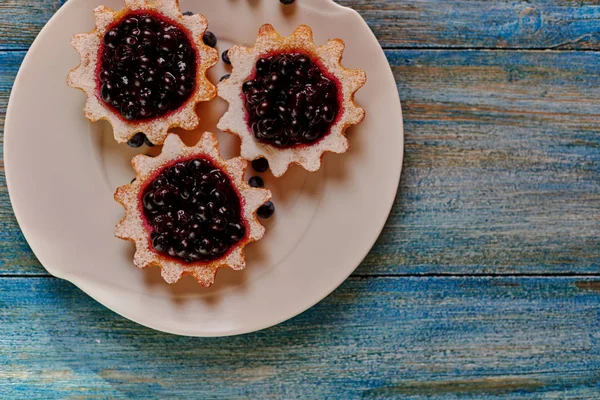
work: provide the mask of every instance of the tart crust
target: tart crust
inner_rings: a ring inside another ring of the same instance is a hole
[[[244,248],[248,244],[264,237],[265,229],[257,220],[256,210],[271,198],[271,193],[268,189],[252,188],[243,178],[248,163],[240,156],[226,161],[220,156],[216,137],[211,133],[206,132],[196,145],[191,147],[186,146],[176,134],[168,134],[161,152],[157,157],[139,155],[133,158],[132,165],[136,173],[136,181],[117,188],[114,197],[125,209],[125,216],[115,227],[115,237],[134,242],[136,246],[134,264],[140,268],[159,265],[162,276],[167,283],[175,283],[185,274],[193,275],[200,285],[207,287],[213,285],[218,268],[229,267],[235,270],[240,270],[246,267]],[[243,239],[231,247],[227,253],[219,259],[207,262],[188,263],[160,254],[151,247],[148,231],[140,202],[141,194],[145,188],[163,168],[180,159],[188,159],[195,156],[208,157],[214,165],[226,173],[240,196],[241,214],[246,226],[247,235]]]
[[[195,109],[197,103],[214,99],[216,95],[216,89],[206,77],[206,71],[218,62],[218,52],[204,44],[202,39],[208,25],[205,17],[199,14],[185,16],[181,13],[178,0],[125,0],[125,7],[120,11],[114,11],[104,6],[97,7],[94,12],[95,29],[88,33],[77,34],[72,37],[71,44],[80,53],[81,63],[67,75],[67,85],[80,89],[87,94],[87,101],[84,108],[84,116],[91,121],[106,120],[112,125],[115,139],[120,143],[125,143],[138,132],[143,132],[153,144],[162,144],[166,137],[170,128],[179,127],[188,130],[196,128],[199,122]],[[112,24],[124,15],[136,11],[147,11],[154,12],[176,22],[186,30],[195,49],[199,60],[197,67],[195,88],[188,98],[179,108],[164,115],[145,120],[127,121],[98,97],[96,72],[100,49],[102,45],[104,35]]]
[[[271,25],[267,24],[260,28],[257,40],[253,47],[233,46],[228,53],[233,69],[230,77],[218,84],[218,95],[229,103],[229,108],[217,125],[218,129],[235,134],[241,138],[241,156],[249,161],[263,157],[268,160],[272,173],[277,177],[282,176],[287,170],[290,164],[298,164],[311,172],[319,169],[325,152],[342,153],[347,152],[350,146],[344,132],[349,126],[360,123],[364,119],[365,113],[354,101],[354,93],[366,83],[366,73],[359,69],[347,69],[340,64],[345,45],[341,39],[332,39],[322,46],[315,45],[311,28],[302,24],[288,37],[282,37]],[[341,94],[339,116],[328,133],[315,143],[288,148],[278,148],[258,141],[248,127],[244,102],[242,95],[242,85],[253,73],[257,60],[267,54],[278,51],[296,51],[305,53],[318,60],[326,70],[338,80]]]

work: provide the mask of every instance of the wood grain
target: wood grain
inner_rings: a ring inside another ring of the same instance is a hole
[[[597,132],[600,121],[599,72],[600,54],[596,52],[498,51],[388,51],[387,55],[393,68],[404,107],[406,150],[399,196],[382,236],[360,269],[359,273],[503,273],[530,273],[543,274],[576,272],[597,273],[600,260],[600,139]]]
[[[0,52],[0,169],[0,275],[5,273],[28,274],[42,273],[47,274],[34,256],[26,242],[16,221],[8,195],[4,170],[3,145],[4,120],[10,91],[19,66],[25,54],[24,52]]]
[[[600,200],[600,99],[598,95],[600,54],[596,52],[500,51],[439,51],[391,50],[386,52],[393,69],[404,108],[406,147],[404,169],[396,204],[381,237],[357,273],[373,275],[388,274],[518,274],[597,273],[600,262]],[[3,175],[0,175],[0,249],[4,256],[0,261],[0,274],[45,273],[29,251],[11,211]],[[5,66],[0,74],[0,113],[5,111],[8,90],[23,53],[0,53],[0,62]]]
[[[600,6],[596,0],[569,1],[565,0],[536,0],[517,2],[510,0],[424,0],[414,1],[382,0],[374,1],[352,0],[337,0],[340,4],[354,8],[362,15],[384,47],[421,48],[540,48],[567,49],[596,49],[600,40],[597,21],[600,16]],[[0,5],[0,49],[11,50],[27,49],[39,31],[65,0],[3,0]],[[193,0],[181,1],[184,9]]]
[[[41,29],[50,18],[60,7],[65,2],[58,0],[1,0],[0,5],[0,50],[20,50],[29,48],[31,44]]]
[[[143,328],[109,311],[69,284],[52,278],[0,278],[0,398],[15,398],[9,394],[27,394],[27,398],[259,398],[264,399],[299,398],[429,398],[433,396],[480,398],[503,396],[510,398],[598,398],[600,394],[600,335],[597,328],[600,305],[597,281],[575,277],[565,278],[351,278],[323,302],[292,320],[270,329],[245,336],[210,339],[177,337]]]
[[[534,49],[539,48],[562,49],[596,49],[600,41],[597,19],[600,15],[600,6],[596,0],[571,1],[565,0],[539,0],[523,1],[501,0],[431,0],[409,1],[386,0],[374,1],[350,0],[335,0],[341,4],[356,9],[367,22],[383,46],[388,47],[419,48],[503,48]]]

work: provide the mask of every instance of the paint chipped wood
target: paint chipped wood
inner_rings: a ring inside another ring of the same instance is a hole
[[[495,48],[518,49],[597,49],[600,42],[597,19],[600,15],[600,7],[596,0],[572,1],[548,0],[514,1],[508,0],[432,0],[410,1],[384,0],[373,1],[353,0],[337,0],[338,3],[355,8],[367,22],[383,46],[388,47],[419,48]]]
[[[177,337],[143,328],[108,311],[67,282],[48,277],[26,244],[10,207],[3,167],[0,163],[0,398],[457,398],[600,398],[600,356],[598,322],[600,311],[600,171],[599,26],[600,6],[594,1],[421,0],[417,2],[338,0],[359,10],[379,39],[393,68],[404,107],[406,155],[399,195],[382,235],[355,275],[316,307],[277,327],[241,337],[210,339]],[[4,0],[0,6],[0,122],[3,126],[9,92],[25,51],[29,46],[43,25],[65,1]],[[537,274],[545,277],[442,277],[437,274],[486,275]],[[552,277],[557,274],[594,274],[594,276]],[[398,277],[407,274],[433,274],[437,277]]]
[[[387,0],[368,1],[360,0],[337,0],[339,4],[355,8],[367,22],[383,46],[390,48],[463,48],[596,49],[600,41],[597,22],[600,15],[600,6],[596,0],[567,1],[559,0],[540,0],[520,1],[498,0],[431,0],[409,1]],[[65,1],[61,0],[2,0],[0,16],[0,49],[11,50],[20,50],[28,48],[41,28]],[[189,9],[196,0],[181,0],[182,9]]]
[[[85,394],[93,398],[254,398],[269,399],[292,398],[318,398],[369,399],[454,397],[555,398],[597,398],[599,394],[600,351],[597,324],[600,311],[600,293],[580,288],[581,284],[594,282],[585,278],[351,278],[323,302],[297,317],[276,327],[247,335],[223,338],[185,338],[154,331],[140,326],[109,311],[67,282],[51,278],[0,278],[0,398],[15,398],[9,394],[27,393],[27,398],[69,398]]]

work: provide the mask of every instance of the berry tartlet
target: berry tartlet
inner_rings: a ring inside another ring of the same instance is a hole
[[[74,35],[71,41],[74,48],[80,53],[81,64],[69,73],[67,80],[69,86],[80,89],[86,93],[88,98],[84,109],[85,117],[92,121],[107,120],[112,124],[115,139],[120,143],[125,143],[137,133],[144,132],[151,143],[162,144],[170,128],[179,127],[189,130],[194,129],[199,122],[195,109],[196,103],[212,100],[216,95],[216,90],[206,77],[207,70],[218,62],[218,54],[216,50],[205,45],[202,39],[207,27],[207,20],[201,15],[182,15],[177,0],[126,0],[124,9],[118,12],[101,5],[94,10],[95,29],[91,32]]]
[[[256,219],[257,209],[272,197],[268,189],[250,187],[243,177],[248,163],[240,157],[226,161],[221,158],[215,136],[206,132],[194,147],[186,147],[177,135],[171,134],[166,138],[161,153],[156,157],[138,155],[131,161],[137,178],[129,184],[119,187],[115,193],[115,200],[125,207],[125,216],[115,229],[115,237],[135,242],[136,248],[134,264],[140,268],[159,265],[163,279],[169,283],[176,283],[184,274],[190,274],[204,287],[213,285],[217,270],[221,267],[229,267],[235,270],[242,270],[246,265],[244,249],[247,244],[262,239],[265,229]]]
[[[273,174],[278,177],[285,173],[291,163],[299,164],[309,171],[319,170],[324,152],[345,153],[349,147],[345,132],[349,126],[360,123],[364,117],[364,110],[354,103],[354,93],[367,82],[365,71],[346,69],[340,64],[345,45],[341,39],[330,40],[323,46],[314,45],[311,27],[300,25],[289,38],[280,36],[269,24],[261,26],[255,45],[251,47],[234,46],[227,52],[233,68],[229,78],[218,84],[218,94],[229,103],[229,108],[218,124],[219,129],[238,135],[241,140],[241,156],[251,161],[263,157],[267,159]]]

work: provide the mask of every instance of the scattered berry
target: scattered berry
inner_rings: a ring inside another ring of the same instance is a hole
[[[144,142],[148,147],[153,147],[155,146],[154,143],[152,143],[146,136]]]
[[[223,75],[220,79],[219,81],[221,82],[222,81],[229,78],[230,76],[230,74],[225,74],[227,75]]]
[[[193,159],[164,168],[154,180],[147,185],[142,198],[144,216],[151,229],[152,245],[156,251],[187,262],[211,261],[219,258],[246,236],[246,227],[242,214],[240,199],[229,178],[208,159]]]
[[[263,158],[258,158],[260,159],[256,159],[251,162],[252,166],[252,167],[255,171],[260,173],[264,172],[269,168],[269,164],[267,159]]]
[[[185,16],[191,16],[195,14],[191,11],[187,11],[182,14]]]
[[[128,140],[127,145],[133,148],[137,148],[141,147],[144,143],[146,139],[146,137],[144,133],[140,132],[136,134],[133,137]]]
[[[257,213],[258,216],[264,219],[266,219],[270,218],[274,214],[275,210],[274,204],[270,201],[263,205],[258,208]]]
[[[281,3],[285,5],[292,5],[290,4],[294,3],[295,0],[280,0]]]
[[[264,187],[264,182],[262,178],[258,176],[254,176],[249,179],[249,185],[252,187],[256,188],[260,188]]]
[[[203,36],[203,40],[206,45],[210,47],[215,48],[217,44],[217,37],[210,31],[206,31]]]
[[[231,64],[231,62],[229,58],[228,51],[230,50],[225,50],[222,54],[222,60],[227,64]]]

